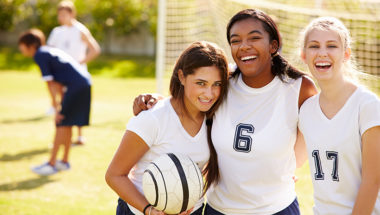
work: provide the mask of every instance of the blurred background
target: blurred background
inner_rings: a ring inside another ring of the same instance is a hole
[[[190,43],[196,40],[207,40],[215,42],[223,47],[229,56],[229,50],[225,34],[225,27],[230,17],[241,9],[252,7],[263,10],[274,18],[278,25],[283,37],[283,46],[282,53],[292,62],[305,69],[298,61],[298,37],[299,33],[311,19],[321,16],[334,16],[342,20],[349,29],[354,40],[353,51],[359,64],[366,73],[378,76],[380,67],[380,0],[264,0],[258,1],[242,0],[81,0],[74,1],[77,11],[77,19],[88,27],[102,48],[102,58],[89,64],[89,70],[94,74],[105,73],[111,76],[126,77],[134,76],[149,77],[155,77],[156,65],[158,76],[169,75],[173,65],[180,52]],[[0,69],[18,67],[27,68],[29,64],[13,65],[12,48],[16,48],[17,39],[20,32],[31,27],[42,29],[47,36],[58,23],[56,16],[56,7],[60,0],[0,0]],[[113,62],[118,59],[131,57],[135,60],[144,60],[135,64],[131,61]],[[159,21],[158,10],[162,16]],[[374,87],[378,87],[377,83],[373,82]],[[106,63],[117,63],[111,66]],[[136,64],[144,64],[144,68]],[[130,70],[140,70],[134,73]],[[106,70],[112,68],[111,72]]]
[[[166,7],[160,8],[163,12],[165,19],[158,23],[165,30],[162,37],[158,36],[157,44],[165,43],[164,48],[158,52],[165,56],[165,61],[161,62],[166,70],[170,70],[178,55],[183,48],[192,41],[201,39],[211,41],[216,43],[223,47],[230,57],[229,48],[226,37],[226,27],[229,20],[236,12],[246,8],[255,8],[263,10],[273,18],[277,24],[281,34],[283,43],[282,54],[293,64],[304,71],[308,71],[300,60],[299,55],[300,33],[303,29],[311,20],[320,16],[333,16],[340,19],[347,27],[350,31],[353,39],[353,53],[358,63],[364,72],[374,76],[362,76],[363,81],[373,89],[378,90],[380,89],[378,78],[380,74],[380,0],[262,0],[258,1],[248,0],[188,0],[184,1],[170,0],[166,0]],[[233,62],[231,56],[229,62]]]
[[[145,77],[154,77],[154,70],[155,40],[157,21],[157,6],[158,2],[155,0],[105,0],[78,0],[74,2],[77,13],[76,19],[83,23],[90,31],[101,46],[102,50],[102,57],[98,58],[89,65],[89,70],[93,74],[106,73],[107,76],[120,77],[130,77],[134,76]],[[53,28],[59,25],[57,18],[57,6],[60,0],[0,0],[0,69],[31,69],[30,66],[35,69],[31,60],[27,61],[22,60],[22,57],[17,53],[17,40],[20,33],[32,27],[41,29],[47,37]]]

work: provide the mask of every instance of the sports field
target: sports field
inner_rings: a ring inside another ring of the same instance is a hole
[[[97,76],[93,77],[93,99],[91,117],[91,126],[84,130],[87,141],[85,146],[73,148],[70,153],[71,170],[47,177],[39,177],[30,171],[31,166],[47,161],[49,150],[54,130],[52,117],[45,116],[45,112],[50,105],[45,82],[40,81],[40,74],[35,72],[0,71],[0,214],[9,215],[80,215],[115,214],[117,196],[107,186],[104,179],[104,173],[120,141],[127,122],[132,115],[132,103],[135,96],[144,92],[155,92],[155,80],[147,78],[141,79],[134,78],[122,79],[101,77]],[[302,214],[311,215],[312,199],[312,188],[307,164],[296,172],[299,179],[296,186]]]

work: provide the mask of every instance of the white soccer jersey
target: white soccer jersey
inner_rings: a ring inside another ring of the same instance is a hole
[[[127,129],[128,130],[132,131],[142,138],[150,148],[133,168],[129,174],[129,177],[140,192],[143,193],[142,186],[142,177],[144,171],[151,161],[157,158],[162,154],[171,152],[184,154],[189,156],[198,166],[202,170],[209,159],[209,150],[207,140],[207,131],[205,121],[204,121],[200,130],[197,135],[193,137],[189,135],[182,125],[178,116],[172,106],[168,97],[167,99],[158,102],[152,109],[139,113],[139,115],[134,117],[128,122]],[[204,200],[200,200],[194,207],[194,211],[201,206]]]
[[[88,32],[88,29],[84,25],[77,21],[74,21],[72,26],[68,26],[66,25],[55,27],[52,31],[47,41],[47,45],[58,48],[64,51],[70,55],[79,62],[85,59],[87,50],[87,44],[83,41],[82,36],[82,32]]]
[[[267,85],[261,88],[251,88],[244,83],[240,74],[238,78],[231,79],[227,98],[216,112],[212,130],[212,139],[218,155],[219,168],[221,177],[219,182],[207,196],[208,203],[215,209],[225,214],[231,215],[246,214],[266,215],[278,212],[290,205],[296,198],[295,188],[293,179],[296,163],[294,151],[294,145],[296,140],[298,117],[298,100],[302,78],[296,80],[290,79],[285,83],[276,77]]]
[[[374,94],[359,86],[339,111],[332,119],[328,119],[321,110],[319,103],[320,93],[308,99],[301,107],[299,119],[299,127],[303,134],[306,142],[311,174],[314,190],[314,201],[315,205],[313,209],[315,215],[346,215],[351,214],[359,188],[361,181],[362,154],[361,147],[361,136],[369,128],[380,125],[380,102]],[[373,214],[380,215],[380,195],[378,196]]]

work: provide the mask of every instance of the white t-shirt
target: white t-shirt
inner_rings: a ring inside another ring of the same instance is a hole
[[[83,41],[82,36],[82,32],[90,32],[84,25],[79,22],[75,20],[72,26],[63,25],[55,27],[52,31],[47,41],[47,45],[55,47],[60,49],[64,51],[70,55],[79,62],[85,59],[87,50],[87,44]]]
[[[322,111],[319,104],[320,93],[310,98],[302,105],[299,118],[299,127],[303,134],[306,141],[311,174],[314,190],[314,201],[315,205],[313,209],[315,215],[340,215],[351,214],[359,188],[361,181],[362,154],[362,148],[361,137],[366,130],[372,127],[380,125],[380,101],[374,94],[362,87],[358,87],[335,116],[331,119],[327,118]],[[378,196],[373,214],[380,215],[380,193]]]
[[[207,193],[207,200],[211,207],[225,214],[231,215],[252,214],[263,215],[273,214],[282,210],[291,204],[296,199],[295,187],[293,178],[296,167],[294,145],[296,140],[298,117],[298,100],[302,78],[296,80],[290,79],[285,84],[277,76],[268,84],[261,88],[252,88],[244,83],[240,74],[238,78],[231,78],[227,99],[221,105],[216,113],[212,130],[212,139],[218,155],[219,168],[221,177],[220,182]]]
[[[157,103],[152,109],[139,113],[139,115],[132,118],[127,125],[127,130],[132,131],[142,138],[150,148],[132,169],[128,176],[140,192],[143,193],[142,186],[142,179],[143,173],[151,161],[166,153],[179,153],[187,155],[196,163],[201,171],[209,159],[209,151],[207,139],[206,125],[204,121],[198,134],[193,137],[189,135],[182,125],[178,116],[170,103],[170,97]],[[204,199],[201,199],[194,207],[194,211],[202,205]]]

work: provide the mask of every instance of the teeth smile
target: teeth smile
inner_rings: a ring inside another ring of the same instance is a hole
[[[257,56],[246,56],[241,58],[242,61],[251,60],[257,58]]]
[[[207,103],[211,101],[211,99],[198,99],[202,102]]]
[[[316,66],[320,67],[331,66],[331,63],[324,62],[322,63],[316,63]]]

